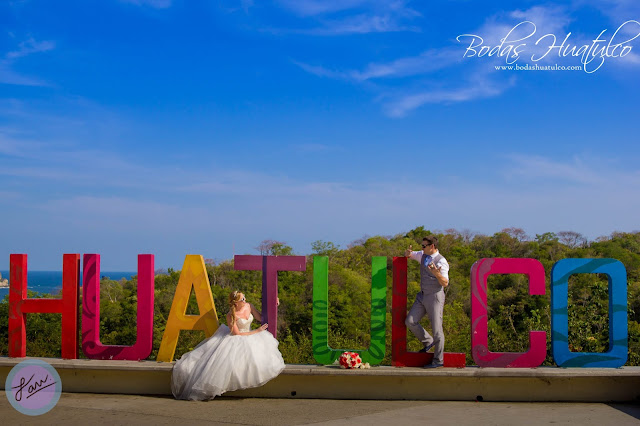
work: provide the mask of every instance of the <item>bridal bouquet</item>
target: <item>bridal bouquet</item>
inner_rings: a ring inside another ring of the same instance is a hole
[[[342,353],[339,359],[339,363],[341,367],[348,369],[361,368],[369,368],[369,363],[362,363],[361,357],[358,353],[346,351]]]

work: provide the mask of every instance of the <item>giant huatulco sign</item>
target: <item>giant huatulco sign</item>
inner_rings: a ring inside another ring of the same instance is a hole
[[[628,350],[626,269],[620,261],[613,259],[571,259],[559,260],[551,270],[551,337],[553,359],[559,367],[621,367],[626,363]],[[487,280],[491,274],[525,274],[529,281],[529,294],[545,295],[545,269],[536,259],[506,258],[485,258],[477,261],[471,268],[471,338],[473,359],[480,367],[501,367],[532,368],[541,365],[546,356],[546,331],[530,331],[528,351],[521,353],[488,351]],[[133,346],[103,345],[99,337],[100,311],[100,254],[84,254],[82,262],[83,284],[82,313],[82,350],[89,359],[116,360],[144,360],[151,354],[154,311],[154,254],[138,255],[137,314],[137,340]],[[78,311],[80,266],[80,254],[64,254],[62,299],[27,299],[27,254],[10,254],[9,334],[9,357],[26,357],[26,313],[62,313],[62,358],[75,360],[78,356]],[[199,255],[186,255],[157,357],[158,361],[169,362],[173,359],[180,330],[203,330],[207,337],[215,333],[219,323],[203,258]],[[568,281],[571,274],[605,274],[608,278],[609,302],[609,351],[604,353],[582,353],[570,351],[568,341]],[[276,337],[278,271],[305,271],[307,259],[303,256],[261,256],[239,255],[234,258],[235,270],[262,270],[262,307],[264,321],[269,323],[269,331]],[[408,352],[405,320],[407,313],[407,258],[393,257],[392,309],[392,366],[421,366],[429,362],[434,354]],[[312,332],[313,354],[318,364],[332,364],[345,349],[330,349],[328,342],[328,257],[316,256],[313,261],[313,317]],[[387,257],[372,257],[371,329],[370,347],[364,350],[348,349],[360,353],[364,363],[379,364],[386,354],[386,294]],[[444,364],[450,367],[465,367],[465,353],[444,353]],[[187,316],[186,308],[193,288],[200,314]]]

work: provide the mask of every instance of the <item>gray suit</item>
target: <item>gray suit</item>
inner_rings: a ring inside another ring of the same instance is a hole
[[[441,267],[441,274],[448,279],[448,264],[445,258],[438,251],[433,258],[423,253],[420,261],[421,291],[417,294],[416,299],[407,316],[405,323],[407,326],[423,345],[427,346],[435,343],[433,363],[443,364],[444,342],[445,340],[443,330],[443,311],[445,300],[445,295],[442,287],[439,283],[436,278],[429,270],[427,266],[430,263],[434,263],[437,267]],[[420,324],[420,320],[427,314],[431,324],[433,335],[432,337]],[[413,252],[411,256],[415,261],[419,252]]]

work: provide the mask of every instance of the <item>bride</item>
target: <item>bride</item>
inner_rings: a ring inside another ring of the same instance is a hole
[[[243,293],[234,290],[229,296],[230,311],[227,315],[228,326],[221,324],[214,335],[200,343],[194,350],[185,354],[175,364],[172,374],[172,393],[176,399],[208,400],[220,395],[224,392],[260,386],[277,376],[286,367],[278,348],[278,342],[266,329],[268,324],[264,324],[259,328],[251,331],[251,324],[254,318],[261,322],[261,315],[252,304],[247,303]]]

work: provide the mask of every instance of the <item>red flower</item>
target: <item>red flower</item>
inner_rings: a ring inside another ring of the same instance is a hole
[[[340,366],[347,369],[358,368],[362,364],[362,360],[359,354],[355,352],[346,351],[341,354],[339,358],[339,362]]]

